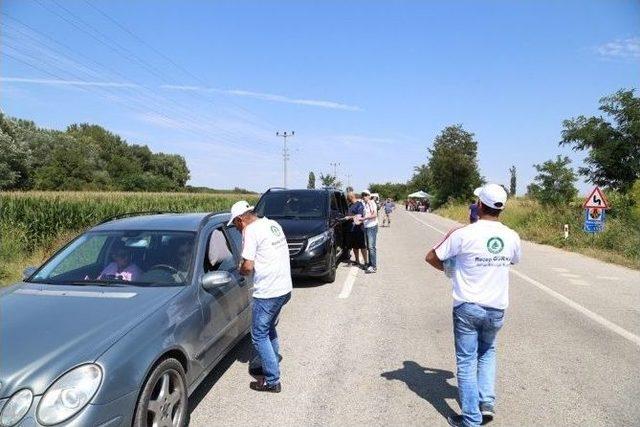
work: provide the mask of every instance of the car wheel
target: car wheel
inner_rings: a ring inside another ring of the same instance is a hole
[[[188,425],[188,399],[184,369],[176,359],[169,358],[163,361],[152,371],[144,385],[137,404],[133,426],[138,427],[183,427]]]
[[[332,283],[335,281],[336,275],[337,266],[336,259],[336,250],[333,246],[330,258],[330,268],[328,273],[323,277],[323,281],[326,283]]]

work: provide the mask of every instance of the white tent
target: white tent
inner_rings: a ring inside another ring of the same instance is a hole
[[[419,199],[427,199],[432,197],[431,195],[423,191],[418,191],[408,195],[408,198]]]

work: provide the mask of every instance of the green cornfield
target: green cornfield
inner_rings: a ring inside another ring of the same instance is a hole
[[[257,196],[242,194],[168,193],[83,192],[0,192],[0,285],[14,281],[20,277],[22,269],[26,266],[39,264],[53,251],[80,232],[108,218],[122,213],[155,211],[170,212],[208,212],[228,210],[233,203],[246,198],[251,203],[256,202]]]

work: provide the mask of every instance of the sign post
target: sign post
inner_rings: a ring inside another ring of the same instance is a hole
[[[599,187],[595,187],[588,196],[583,204],[583,208],[585,209],[585,219],[583,228],[585,232],[592,233],[600,232],[604,229],[605,215],[605,211],[610,207],[609,203],[601,189]]]

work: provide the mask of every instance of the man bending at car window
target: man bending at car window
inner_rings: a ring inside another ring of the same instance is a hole
[[[254,283],[251,336],[253,345],[261,360],[265,381],[252,382],[249,387],[256,391],[277,393],[281,392],[279,360],[279,343],[276,325],[281,309],[291,298],[292,284],[288,245],[283,231],[278,223],[267,218],[258,218],[246,201],[239,201],[231,208],[231,219],[228,225],[235,225],[243,234],[242,261],[240,267],[240,274],[249,275],[254,271]]]
[[[133,281],[138,281],[142,273],[141,269],[131,261],[131,253],[123,246],[119,246],[112,254],[113,262],[107,265],[98,277],[97,280],[110,280]]]

